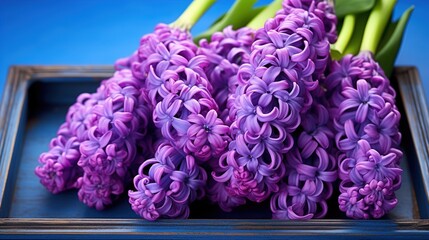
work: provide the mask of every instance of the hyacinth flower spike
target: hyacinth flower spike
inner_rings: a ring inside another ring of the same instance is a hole
[[[301,112],[301,124],[297,131],[293,134],[295,143],[290,151],[284,155],[286,166],[286,172],[285,177],[281,180],[280,190],[271,197],[271,207],[273,219],[292,220],[307,220],[313,218],[321,218],[325,216],[328,211],[328,205],[326,202],[331,196],[333,192],[333,188],[332,183],[337,180],[336,151],[335,147],[330,140],[334,137],[329,110],[329,106],[326,100],[325,92],[321,86],[318,86],[310,91],[313,101],[309,109]],[[333,7],[325,1],[295,1],[291,0],[283,2],[283,11],[286,13],[292,12],[296,9],[303,9],[311,12],[319,18],[323,23],[325,32],[324,37],[326,41],[332,44],[336,39],[336,18],[333,12]],[[324,79],[324,71],[330,59],[328,55],[323,58],[317,58],[318,66],[313,74],[314,78],[320,81]]]
[[[195,1],[184,13],[185,17],[181,16],[172,26],[160,24],[156,27],[154,33],[143,36],[137,51],[129,58],[134,61],[123,64],[130,67],[130,79],[125,79],[121,82],[124,86],[120,92],[110,96],[111,100],[107,100],[101,105],[94,107],[94,112],[101,116],[98,125],[89,141],[81,146],[81,152],[85,152],[78,163],[85,172],[83,177],[78,180],[80,187],[78,194],[81,201],[88,205],[101,209],[108,205],[125,191],[124,185],[138,172],[122,175],[125,169],[135,169],[143,162],[144,158],[153,157],[152,149],[155,153],[163,149],[159,146],[141,143],[140,139],[148,139],[161,136],[182,154],[190,149],[185,148],[187,142],[195,140],[187,137],[188,129],[192,124],[183,119],[197,115],[205,115],[209,110],[218,108],[208,92],[209,86],[201,68],[206,63],[203,58],[196,56],[196,47],[190,39],[189,28],[214,1]],[[218,151],[225,143],[221,141],[212,146],[209,141],[210,137],[206,137],[203,141],[198,143],[201,149],[206,148],[205,153],[200,150],[197,160],[203,161],[210,149]],[[116,163],[119,170],[109,175],[102,166],[111,163]],[[200,173],[192,163],[186,164],[190,168],[188,173],[197,173],[198,177],[204,178],[204,173]],[[108,149],[125,150],[126,156],[118,155],[112,156],[108,154]],[[150,150],[142,149],[148,153],[144,155],[137,155],[137,148],[149,146]],[[145,116],[144,122],[140,121],[139,116]],[[138,83],[138,88],[131,88]],[[133,161],[137,156],[139,161]]]
[[[246,199],[258,202],[265,200],[274,192],[279,191],[279,183],[287,171],[282,154],[288,152],[294,144],[292,134],[297,129],[301,122],[301,113],[309,109],[313,100],[309,90],[317,88],[317,79],[313,78],[324,70],[323,66],[316,67],[315,63],[319,64],[319,59],[327,59],[329,52],[329,43],[324,36],[324,23],[313,13],[307,10],[297,8],[287,15],[283,11],[279,11],[275,17],[266,21],[264,27],[256,31],[255,40],[251,47],[249,63],[242,64],[237,74],[238,82],[233,110],[236,114],[231,126],[232,132],[232,141],[229,145],[229,151],[220,158],[218,166],[212,174],[215,180],[221,183],[225,193],[237,200],[227,202],[233,204],[242,204]],[[223,203],[222,208],[228,210],[237,205],[231,206]],[[275,1],[280,6],[283,2]],[[316,50],[316,46],[324,50]]]
[[[144,51],[147,56],[146,60],[135,64],[136,74],[147,73],[147,79],[146,90],[151,97],[153,106],[153,119],[155,127],[160,129],[162,139],[155,151],[155,157],[147,160],[140,166],[138,175],[134,177],[134,184],[135,190],[128,191],[130,206],[140,216],[148,220],[155,220],[159,218],[187,218],[190,212],[189,204],[205,195],[207,176],[206,170],[202,167],[211,159],[219,157],[226,149],[229,129],[219,116],[219,109],[215,99],[211,95],[213,88],[203,69],[209,64],[206,56],[197,54],[198,48],[191,39],[177,39],[169,38],[167,42],[159,39],[147,39],[154,47],[148,50],[145,41],[139,50],[139,54]],[[197,20],[196,15],[200,15],[210,4],[205,1],[194,1],[188,8],[170,28],[177,32],[187,33],[189,29]],[[152,54],[147,54],[149,50],[153,50]]]
[[[235,118],[234,109],[235,93],[238,85],[237,78],[237,73],[241,64],[249,62],[251,44],[254,40],[255,31],[251,28],[245,26],[240,27],[245,20],[250,21],[246,16],[253,18],[253,15],[244,15],[241,13],[248,13],[254,11],[252,7],[256,0],[237,0],[223,18],[222,22],[214,25],[211,29],[196,38],[204,38],[199,41],[198,55],[207,56],[208,64],[204,69],[208,80],[213,88],[211,92],[215,100],[219,107],[219,118],[226,124],[228,129],[227,133],[229,134],[229,127]],[[244,198],[228,196],[225,186],[222,182],[219,182],[209,175],[207,186],[208,195],[210,200],[215,204],[220,205],[222,209],[229,209],[234,206],[245,204]],[[209,165],[208,169],[219,169],[219,157],[208,160]],[[264,12],[271,11],[272,4],[265,8]],[[209,40],[203,37],[211,34]],[[222,153],[217,155],[220,156],[227,149],[225,147]],[[198,129],[202,127],[192,129]]]
[[[399,127],[400,113],[395,103],[396,94],[383,70],[374,58],[384,46],[378,46],[382,34],[393,9],[396,1],[392,0],[379,0],[376,4],[370,14],[365,27],[360,47],[360,53],[354,52],[344,56],[339,61],[333,61],[330,67],[330,73],[323,83],[327,90],[327,94],[331,108],[331,115],[334,116],[335,141],[340,153],[338,161],[340,184],[339,207],[348,217],[358,219],[380,218],[394,208],[398,202],[394,192],[401,186],[401,169],[399,165],[403,154],[399,149],[401,138]],[[347,45],[348,37],[343,37],[343,31],[341,31],[338,46],[348,46],[344,49],[351,49],[357,41],[351,41]],[[354,15],[345,18],[345,25],[354,25]],[[349,27],[343,25],[343,29]]]
[[[236,89],[238,85],[237,74],[240,65],[249,62],[251,44],[254,42],[255,30],[249,26],[257,24],[274,15],[277,10],[281,7],[281,1],[275,1],[267,6],[249,21],[248,26],[240,27],[243,22],[242,11],[249,12],[255,11],[258,9],[250,8],[256,1],[237,0],[224,17],[225,21],[221,24],[216,24],[213,28],[208,30],[213,34],[209,40],[203,39],[199,42],[200,46],[199,53],[208,57],[209,65],[205,69],[208,79],[213,87],[213,95],[221,110],[220,117],[227,125],[231,125],[236,115],[234,104],[236,95]],[[216,180],[212,177],[209,177],[208,190],[210,200],[225,210],[231,210],[232,207],[244,204],[246,199],[240,197],[234,197],[226,193],[227,189],[224,183]],[[225,159],[220,160],[216,158],[208,162],[213,170],[214,168],[213,177]],[[204,32],[202,36],[207,35]],[[218,25],[224,26],[219,28]],[[246,16],[244,18],[247,22]]]

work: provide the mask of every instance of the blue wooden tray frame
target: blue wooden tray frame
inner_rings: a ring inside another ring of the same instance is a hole
[[[123,239],[196,238],[208,238],[212,239],[227,238],[282,239],[286,237],[297,236],[304,238],[328,239],[333,237],[372,238],[390,239],[395,238],[420,238],[429,236],[429,133],[429,114],[417,69],[413,67],[400,67],[395,70],[394,82],[401,98],[407,121],[409,122],[412,141],[411,145],[416,155],[410,167],[414,174],[414,189],[419,211],[418,219],[394,219],[359,221],[355,220],[333,219],[314,220],[302,222],[281,221],[262,219],[200,219],[178,220],[162,220],[153,222],[137,219],[77,218],[13,218],[7,217],[7,212],[12,203],[9,192],[13,189],[15,182],[14,174],[19,166],[12,161],[14,155],[19,154],[18,149],[22,139],[17,133],[24,123],[20,120],[25,118],[23,110],[27,97],[27,91],[33,79],[52,78],[88,78],[99,79],[108,78],[114,70],[107,66],[13,66],[10,70],[0,109],[0,238],[15,239],[48,238],[61,239],[80,238]]]

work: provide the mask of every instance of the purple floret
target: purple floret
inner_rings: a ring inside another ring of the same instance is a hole
[[[192,42],[186,40],[191,40],[191,36],[188,32],[179,30],[179,29],[172,28],[165,24],[158,24],[155,28],[154,32],[149,34],[144,35],[141,39],[139,47],[136,53],[137,57],[137,61],[134,61],[128,65],[130,65],[134,76],[138,79],[145,80],[148,76],[149,71],[148,66],[150,64],[146,64],[147,59],[153,54],[158,51],[162,54],[163,52],[158,49],[158,43],[162,42],[165,46],[172,42],[178,41],[182,42],[183,41],[190,43]],[[168,60],[167,58],[163,60]],[[121,65],[123,63],[118,63]]]
[[[373,59],[372,53],[363,52],[356,56],[347,55],[340,60],[332,63],[331,72],[327,77],[324,84],[327,88],[334,118],[336,134],[335,138],[338,148],[342,154],[338,161],[341,193],[338,200],[341,210],[345,212],[348,217],[360,219],[380,218],[394,208],[398,202],[394,192],[399,189],[401,182],[401,175],[402,171],[399,165],[403,153],[398,149],[401,139],[401,135],[398,127],[400,118],[400,114],[395,104],[395,92],[380,66]]]

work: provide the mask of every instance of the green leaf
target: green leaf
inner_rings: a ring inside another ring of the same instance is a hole
[[[265,6],[261,6],[259,7],[250,9],[243,14],[242,14],[240,18],[235,20],[235,22],[230,22],[230,25],[234,26],[233,27],[233,29],[237,29],[245,26],[257,15],[267,7]],[[197,43],[202,39],[210,39],[211,35],[216,32],[221,31],[224,29],[222,28],[225,23],[223,23],[222,24],[224,16],[228,13],[225,13],[212,24],[209,29],[195,37],[194,38],[194,42]]]
[[[282,7],[283,0],[273,0],[268,6],[251,20],[246,26],[252,29],[256,30],[262,28],[267,20],[267,19],[272,18],[276,15],[276,11],[277,13]]]
[[[374,7],[376,0],[336,0],[335,3],[335,12],[338,18],[342,18],[347,15],[352,14],[356,14],[368,11],[372,9]]]
[[[200,39],[204,38],[209,39],[212,34],[216,32],[221,31],[227,26],[232,25],[234,29],[244,26],[256,15],[263,9],[261,8],[253,8],[254,3],[258,0],[235,0],[234,4],[231,7],[228,11],[218,22],[214,24],[207,30],[205,32],[194,38],[194,42],[198,43]]]
[[[384,32],[381,40],[378,46],[377,51],[373,54],[376,54],[385,46],[392,36],[397,25],[399,21],[395,21],[391,20],[388,24]]]
[[[379,62],[380,65],[383,69],[385,73],[389,78],[393,70],[395,60],[399,51],[403,37],[404,32],[411,14],[414,9],[413,5],[404,12],[399,20],[396,24],[393,24],[395,27],[389,39],[388,40],[375,55],[375,60]]]

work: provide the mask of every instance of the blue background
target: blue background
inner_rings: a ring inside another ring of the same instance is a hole
[[[109,0],[68,0],[64,1],[54,0],[0,0],[0,96],[2,95],[8,69],[12,65],[22,64],[31,65],[88,65],[111,64],[118,58],[126,56],[133,52],[138,45],[141,36],[152,31],[155,25],[160,22],[169,23],[175,20],[191,1],[189,0],[182,1],[164,0],[148,1],[126,0],[119,1]],[[411,18],[396,64],[401,65],[413,65],[418,67],[424,84],[426,96],[429,96],[429,71],[428,65],[429,41],[428,15],[429,7],[429,0],[398,0],[395,14],[396,18],[409,6],[413,4],[416,8]],[[208,11],[192,31],[195,35],[203,30],[232,4],[233,0],[220,0]],[[269,0],[260,0],[260,4],[270,2]]]

